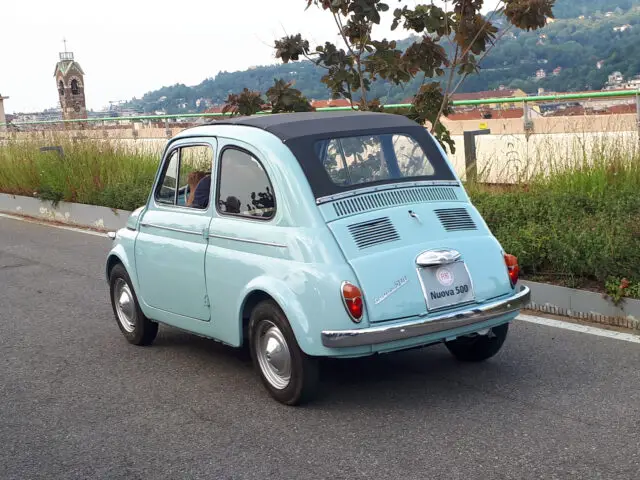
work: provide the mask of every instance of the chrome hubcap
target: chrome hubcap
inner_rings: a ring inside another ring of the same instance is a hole
[[[130,333],[134,331],[136,315],[134,305],[133,295],[127,283],[123,279],[118,278],[114,286],[114,301],[118,319],[123,328]]]
[[[291,380],[291,355],[285,337],[278,327],[270,321],[265,320],[260,323],[255,339],[255,347],[257,359],[261,370],[268,382],[276,389],[285,389]]]

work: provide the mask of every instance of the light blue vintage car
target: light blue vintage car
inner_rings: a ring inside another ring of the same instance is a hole
[[[137,345],[152,344],[160,322],[237,347],[248,346],[256,368],[268,392],[280,402],[291,405],[312,399],[318,387],[318,362],[321,357],[361,357],[444,342],[456,359],[480,362],[498,353],[506,337],[509,324],[529,301],[530,291],[518,284],[517,258],[505,253],[471,202],[440,145],[425,128],[400,115],[362,112],[316,112],[235,118],[187,129],[168,142],[147,204],[132,213],[125,228],[109,235],[115,240],[105,264],[115,318],[127,341]]]

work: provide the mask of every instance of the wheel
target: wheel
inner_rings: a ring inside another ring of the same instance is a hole
[[[494,356],[501,348],[507,336],[509,324],[505,324],[491,328],[487,335],[477,335],[466,337],[460,337],[453,341],[445,342],[446,348],[459,360],[469,362],[480,362],[488,359]]]
[[[273,301],[263,301],[256,306],[251,314],[249,326],[249,338],[251,357],[264,385],[271,395],[280,402],[287,405],[298,405],[312,400],[316,393],[319,380],[318,360],[308,356],[300,349],[289,323],[281,309]]]
[[[110,277],[110,291],[111,303],[118,326],[125,337],[129,342],[135,345],[150,345],[154,340],[158,331],[158,324],[150,320],[142,313],[129,276],[126,270],[122,264],[118,264],[111,270]]]

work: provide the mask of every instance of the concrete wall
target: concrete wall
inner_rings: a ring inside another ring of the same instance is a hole
[[[103,207],[73,203],[61,202],[55,205],[50,202],[30,197],[2,194],[0,192],[0,212],[60,223],[73,226],[86,227],[101,231],[117,230],[124,227],[131,212]]]

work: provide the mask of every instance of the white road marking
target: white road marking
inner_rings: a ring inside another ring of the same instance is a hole
[[[519,320],[531,323],[543,325],[583,333],[610,338],[635,343],[640,343],[640,335],[637,335],[610,330],[589,326],[547,318],[520,314],[516,319]]]
[[[107,234],[86,229],[79,228],[54,224],[44,221],[39,221],[35,219],[22,217],[22,216],[0,213],[0,218],[8,218],[29,223],[32,223],[49,227],[81,233],[102,237],[108,238]]]

